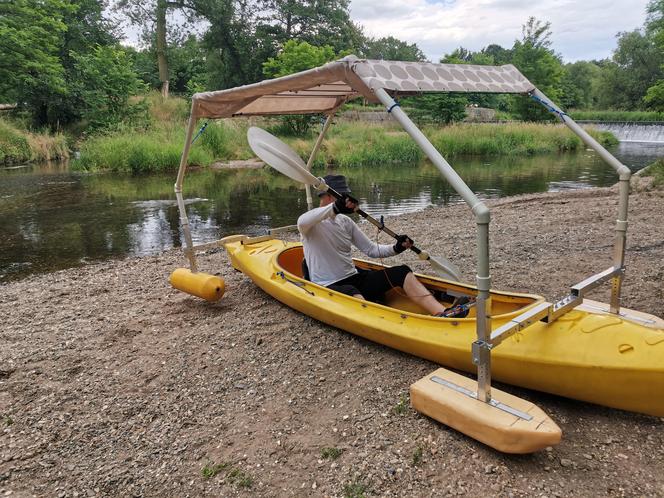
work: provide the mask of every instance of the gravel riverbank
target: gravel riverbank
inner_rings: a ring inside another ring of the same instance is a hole
[[[21,496],[496,496],[664,496],[664,420],[615,410],[504,385],[496,386],[537,403],[563,428],[561,445],[526,457],[504,455],[414,412],[408,405],[408,385],[436,368],[432,363],[379,346],[310,319],[278,303],[232,269],[223,251],[201,255],[201,270],[222,275],[228,288],[223,300],[212,305],[169,288],[166,278],[174,268],[186,265],[179,250],[152,257],[117,260],[34,277],[0,287],[0,495]],[[563,296],[574,283],[609,266],[617,206],[616,189],[593,189],[507,198],[492,202],[491,253],[493,287],[541,294],[552,300]],[[664,317],[664,191],[649,188],[646,179],[639,179],[631,200],[623,306]],[[464,279],[472,281],[475,262],[475,227],[465,205],[430,209],[388,220],[395,231],[409,233],[421,246],[449,257],[462,267]],[[427,269],[405,253],[397,259],[423,271]],[[605,302],[609,292],[604,288],[590,297]],[[373,237],[369,224],[361,225]]]

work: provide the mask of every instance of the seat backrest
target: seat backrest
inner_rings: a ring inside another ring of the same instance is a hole
[[[303,278],[308,281],[310,281],[310,276],[308,267],[306,261],[303,257],[301,265]]]

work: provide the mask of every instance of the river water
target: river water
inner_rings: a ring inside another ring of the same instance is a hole
[[[72,267],[92,261],[128,255],[150,255],[181,244],[181,232],[173,188],[175,175],[121,176],[114,174],[82,174],[69,171],[67,164],[45,164],[0,169],[0,283],[34,274]],[[306,207],[305,193],[297,184],[269,169],[256,170],[190,171],[185,178],[184,191],[195,243],[209,241],[234,233],[263,234],[267,228],[293,224]],[[451,163],[473,191],[483,198],[494,198],[519,194],[613,185],[618,176],[590,150],[577,153],[513,158],[454,158]],[[418,165],[396,164],[379,167],[359,167],[334,171],[347,175],[355,196],[360,199],[363,209],[376,217],[420,210],[428,206],[459,202],[459,198],[435,167],[425,162]],[[664,144],[622,143],[612,152],[635,172],[664,154]]]

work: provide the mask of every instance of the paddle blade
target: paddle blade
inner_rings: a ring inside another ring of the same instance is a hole
[[[448,260],[444,258],[440,257],[434,257],[430,255],[428,260],[434,270],[443,278],[444,278],[456,281],[460,281],[460,272],[458,268],[455,264]]]
[[[282,141],[259,127],[250,127],[247,133],[247,136],[250,147],[257,156],[267,164],[285,175],[298,182],[310,185],[317,186],[322,182],[308,171],[304,162],[295,151]]]

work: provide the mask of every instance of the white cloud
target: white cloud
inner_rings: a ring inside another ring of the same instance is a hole
[[[542,1],[508,0],[351,0],[351,18],[362,25],[367,35],[377,37],[392,36],[418,45],[431,61],[437,62],[440,57],[460,46],[476,51],[494,42],[508,49],[521,35],[521,28],[530,15],[541,21],[551,22],[552,36],[552,48],[563,56],[563,61],[598,59],[609,57],[616,46],[616,33],[624,31],[630,31],[643,25],[647,0],[617,0],[610,2],[595,0],[550,0]]]

